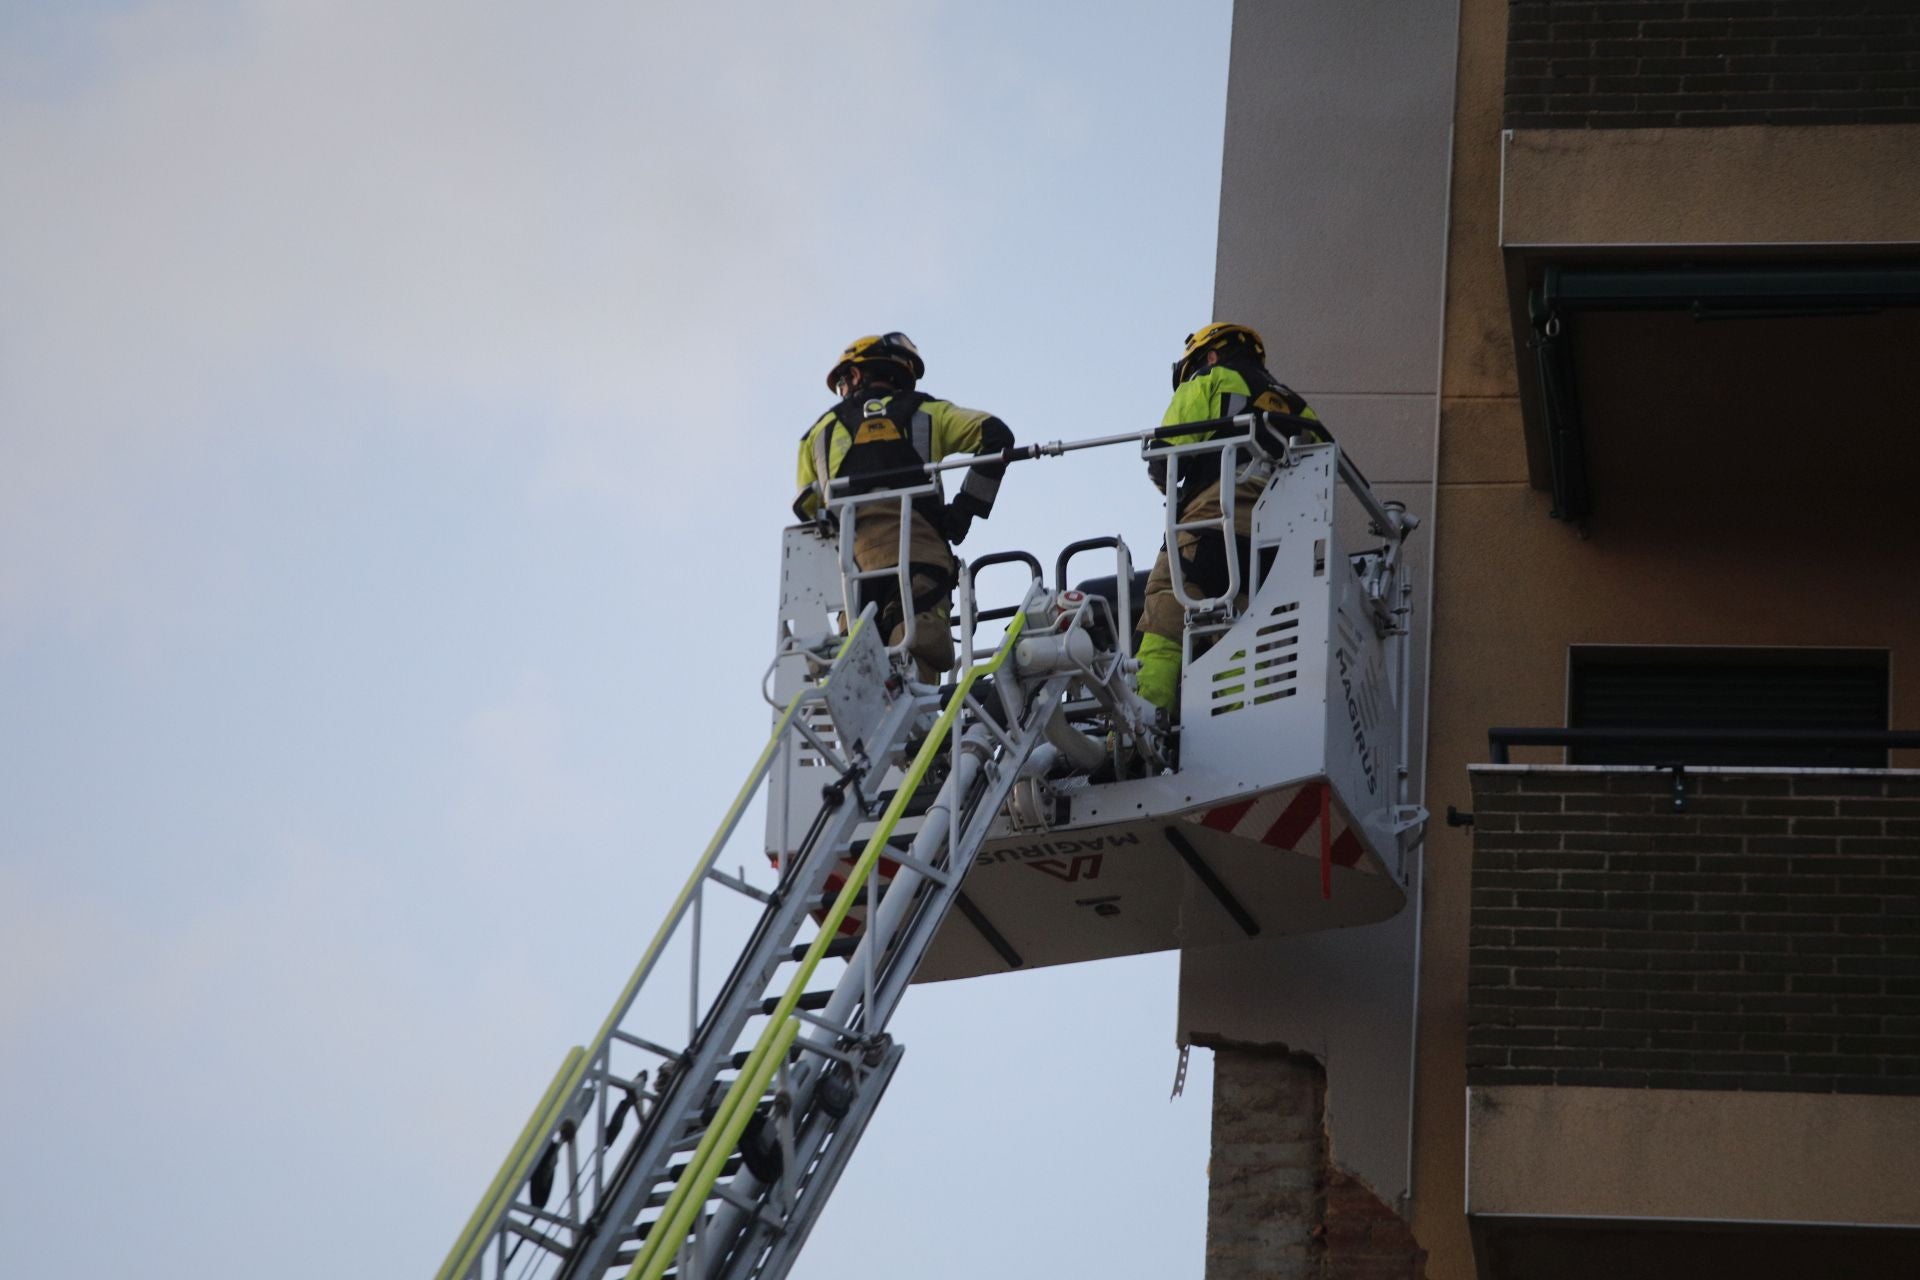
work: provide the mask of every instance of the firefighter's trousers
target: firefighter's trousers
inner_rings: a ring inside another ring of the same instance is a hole
[[[1163,545],[1148,578],[1139,629],[1144,634],[1137,656],[1140,663],[1138,686],[1142,696],[1157,706],[1171,710],[1177,697],[1185,609],[1173,591],[1168,549]],[[1216,530],[1183,530],[1177,543],[1188,593],[1208,597],[1223,594],[1228,584],[1227,549]],[[1265,489],[1264,481],[1244,483],[1235,489],[1235,554],[1239,562],[1241,591],[1234,607],[1243,608],[1249,571],[1253,508]],[[1182,508],[1181,522],[1218,519],[1222,514],[1218,481],[1198,493]]]
[[[950,622],[956,563],[945,539],[922,514],[914,512],[911,520],[909,554],[913,617],[913,640],[907,650],[923,683],[933,683],[954,665],[955,653]],[[854,556],[860,571],[894,568],[898,563],[900,526],[897,511],[860,511],[856,530]],[[905,611],[900,600],[897,577],[865,581],[857,607],[876,601],[878,622],[890,645],[899,643],[905,631]]]

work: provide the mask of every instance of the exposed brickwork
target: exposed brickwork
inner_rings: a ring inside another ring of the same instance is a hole
[[[1404,1221],[1363,1183],[1329,1166],[1325,1116],[1325,1074],[1316,1059],[1277,1048],[1222,1048],[1215,1051],[1206,1277],[1215,1280],[1421,1280],[1426,1256]]]
[[[1591,128],[1920,122],[1920,0],[1510,0],[1504,115],[1508,128]]]
[[[1323,1123],[1324,1074],[1311,1058],[1258,1049],[1221,1049],[1215,1051],[1206,1269],[1207,1280],[1238,1280],[1258,1276],[1305,1280],[1319,1274],[1314,1229],[1321,1217],[1322,1173],[1326,1156]]]
[[[1507,773],[1483,767],[1473,771],[1475,823],[1469,985],[1469,1082],[1920,1094],[1920,776],[1689,772],[1687,811],[1673,813],[1670,776],[1653,771],[1557,769]]]
[[[1325,1280],[1421,1280],[1427,1253],[1419,1247],[1408,1224],[1364,1184],[1335,1169],[1328,1174],[1325,1188],[1323,1234]]]

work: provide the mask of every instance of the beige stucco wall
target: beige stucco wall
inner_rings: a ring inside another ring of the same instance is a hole
[[[1550,497],[1530,487],[1509,306],[1508,245],[1920,239],[1920,130],[1915,127],[1559,132],[1502,136],[1500,116],[1507,5],[1501,0],[1463,0],[1442,371],[1429,740],[1429,808],[1470,807],[1466,766],[1486,759],[1488,726],[1564,724],[1567,648],[1574,644],[1878,646],[1893,650],[1893,724],[1920,724],[1920,556],[1898,527],[1916,465],[1906,411],[1871,358],[1848,353],[1861,332],[1895,352],[1904,339],[1898,327],[1801,330],[1752,355],[1755,387],[1695,385],[1691,357],[1661,345],[1678,331],[1592,327],[1588,358],[1627,375],[1618,383],[1584,388],[1595,447],[1596,518],[1583,530],[1549,518]],[[1467,1223],[1465,1046],[1470,832],[1434,823],[1428,828],[1415,1117],[1414,1225],[1434,1280],[1467,1280],[1476,1273]],[[1686,400],[1687,411],[1655,420],[1630,375],[1649,361],[1664,361],[1665,401]],[[1603,1143],[1593,1147],[1587,1177],[1617,1187],[1636,1156]],[[1814,407],[1791,429],[1752,426],[1784,393]],[[1685,342],[1744,343],[1750,334],[1689,334]],[[1871,405],[1849,400],[1864,385],[1884,391]],[[1808,361],[1823,343],[1831,361]]]
[[[1470,404],[1444,418],[1432,686],[1429,806],[1471,808],[1466,767],[1487,759],[1486,729],[1494,724],[1553,725],[1564,723],[1566,651],[1575,643],[1870,645],[1894,650],[1893,723],[1904,728],[1920,720],[1920,664],[1905,659],[1920,642],[1920,567],[1909,542],[1885,540],[1884,512],[1867,507],[1827,510],[1829,541],[1812,538],[1805,526],[1765,528],[1763,508],[1743,508],[1745,528],[1723,527],[1714,521],[1744,501],[1735,487],[1695,507],[1669,501],[1591,537],[1547,517],[1548,497],[1527,485],[1516,408]],[[1463,1216],[1462,1164],[1470,834],[1436,823],[1429,826],[1416,1101],[1415,1228],[1435,1280],[1462,1280],[1474,1274]],[[1558,759],[1558,752],[1516,755],[1516,759]]]
[[[1500,135],[1508,5],[1502,0],[1461,0],[1443,341],[1436,511],[1428,533],[1434,538],[1433,642],[1427,748],[1429,809],[1437,813],[1464,800],[1465,764],[1481,756],[1467,692],[1456,686],[1462,668],[1493,674],[1486,665],[1466,661],[1452,633],[1460,591],[1449,575],[1475,564],[1452,530],[1490,502],[1506,509],[1508,524],[1523,519],[1547,524],[1544,501],[1529,488],[1506,304],[1506,282],[1499,238]],[[1471,1280],[1476,1271],[1466,1215],[1464,1186],[1467,923],[1471,847],[1467,831],[1431,821],[1427,827],[1414,1100],[1413,1227],[1428,1255],[1426,1274],[1432,1280]]]
[[[1453,93],[1455,0],[1236,0],[1225,131],[1214,318],[1252,324],[1266,337],[1271,371],[1308,398],[1384,499],[1401,501],[1424,522],[1431,513],[1447,192],[1448,115]],[[1389,1204],[1399,1205],[1407,1189],[1416,913],[1408,911],[1382,924],[1189,952],[1183,958],[1178,1034],[1202,1044],[1285,1045],[1325,1062],[1331,1157]],[[1406,547],[1413,582],[1425,585],[1432,543],[1423,529]],[[1415,641],[1412,704],[1416,716],[1424,694],[1424,635]],[[1417,797],[1424,735],[1415,730],[1409,764]]]
[[[1920,1226],[1920,1181],[1913,1177],[1914,1152],[1920,1151],[1920,1099],[1847,1095],[1588,1088],[1564,1086],[1502,1086],[1469,1093],[1468,1213],[1571,1218],[1611,1217],[1702,1221],[1749,1221]]]
[[[1291,243],[1320,207],[1262,186],[1314,192],[1318,151],[1362,162],[1382,116],[1405,95],[1368,98],[1349,81],[1318,83],[1319,113],[1289,113],[1285,77],[1230,100],[1229,175],[1223,191],[1219,303],[1280,331],[1278,371],[1339,413],[1377,479],[1407,487],[1433,568],[1425,804],[1470,808],[1467,766],[1486,760],[1489,725],[1564,723],[1567,647],[1576,644],[1871,646],[1893,650],[1893,724],[1920,726],[1920,541],[1905,532],[1912,477],[1920,474],[1920,431],[1910,426],[1920,391],[1914,320],[1864,317],[1790,330],[1704,331],[1677,315],[1651,323],[1583,322],[1582,366],[1608,374],[1582,389],[1593,446],[1596,516],[1582,529],[1549,518],[1550,498],[1530,485],[1511,309],[1512,264],[1548,245],[1920,243],[1920,126],[1502,133],[1507,0],[1460,0],[1441,311],[1439,329],[1437,488],[1419,465],[1429,387],[1410,358],[1368,365],[1368,336],[1395,335],[1406,352],[1419,346],[1403,313],[1387,328],[1336,320],[1299,329],[1261,311],[1279,297],[1338,297],[1349,261]],[[1411,1211],[1433,1280],[1470,1280],[1476,1270],[1467,1214],[1466,1010],[1470,832],[1430,823],[1423,862]],[[1276,949],[1251,967],[1192,959],[1183,990],[1182,1028],[1259,1042],[1279,1038],[1328,1055],[1330,1126],[1339,1147],[1342,1071],[1337,1047],[1275,997],[1315,971],[1297,950]],[[1275,8],[1242,1],[1236,11],[1235,76],[1266,67],[1272,25],[1326,17],[1306,65],[1337,72],[1343,18],[1327,5]],[[1600,1182],[1623,1177],[1629,1156],[1598,1149]],[[1363,182],[1331,188],[1369,192],[1343,219],[1366,219],[1379,200]],[[1737,367],[1738,386],[1700,381],[1697,369]],[[1384,297],[1370,272],[1355,297]],[[1408,244],[1386,240],[1404,276]],[[1377,184],[1393,165],[1367,163],[1366,179]],[[1237,154],[1265,157],[1257,167],[1234,169]]]
[[[1920,124],[1885,125],[1514,131],[1505,137],[1501,240],[1505,245],[1603,245],[1895,243],[1920,239]]]

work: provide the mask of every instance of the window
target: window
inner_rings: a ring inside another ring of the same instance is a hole
[[[1888,653],[1883,650],[1847,649],[1674,648],[1578,646],[1570,651],[1568,726],[1575,727],[1749,731],[1878,731],[1888,729]],[[1568,763],[1733,765],[1885,768],[1888,756],[1885,748],[1734,740],[1723,744],[1591,743],[1569,747]]]

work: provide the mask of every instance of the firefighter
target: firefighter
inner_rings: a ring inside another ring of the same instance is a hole
[[[1163,427],[1226,417],[1252,410],[1269,410],[1310,419],[1318,417],[1305,401],[1266,370],[1264,344],[1254,329],[1238,324],[1213,323],[1188,336],[1172,371],[1173,398],[1163,418]],[[1163,546],[1148,580],[1140,624],[1138,690],[1144,698],[1171,713],[1178,694],[1185,611],[1172,589],[1167,547]],[[1224,540],[1211,530],[1181,532],[1178,551],[1189,593],[1211,598],[1224,594],[1229,582]],[[1177,507],[1182,523],[1221,516],[1219,455],[1195,454],[1181,458]],[[1248,581],[1252,511],[1271,474],[1266,469],[1250,468],[1235,488],[1236,549],[1242,586]],[[1158,448],[1213,439],[1218,429],[1205,429],[1155,442]],[[1163,494],[1166,486],[1166,459],[1149,459],[1149,474]],[[1307,432],[1311,440],[1329,439],[1325,432]],[[1285,434],[1297,433],[1295,423],[1278,428]]]
[[[901,473],[955,454],[998,454],[1014,445],[1014,436],[998,417],[932,397],[915,389],[925,370],[921,355],[905,333],[893,332],[855,339],[828,373],[827,386],[840,400],[806,431],[799,447],[795,514],[805,521],[823,513],[830,479],[845,476],[852,484],[833,497],[919,483]],[[1006,462],[983,461],[969,468],[954,500],[943,505],[936,493],[916,498],[912,508],[909,555],[913,639],[909,649],[921,680],[930,683],[954,665],[955,653],[949,621],[957,568],[951,548],[964,540],[974,519],[990,515]],[[864,572],[898,565],[899,516],[897,507],[878,503],[859,512],[853,555]],[[875,601],[878,620],[889,644],[899,644],[906,625],[896,576],[864,581],[856,609]]]

